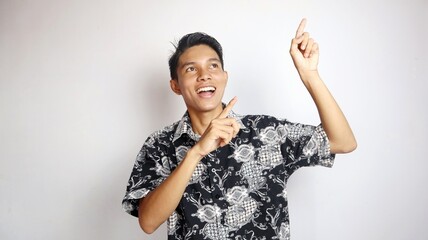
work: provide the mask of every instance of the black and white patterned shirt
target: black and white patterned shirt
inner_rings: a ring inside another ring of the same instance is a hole
[[[290,234],[286,184],[288,179],[293,172],[301,167],[319,165],[332,167],[335,155],[330,153],[328,139],[322,127],[299,124],[263,115],[255,115],[239,116],[231,112],[228,117],[234,117],[241,126],[239,133],[229,144],[210,153],[199,162],[186,188],[180,203],[167,222],[168,239],[252,239],[256,240],[289,239]],[[193,132],[187,112],[181,120],[149,136],[138,155],[132,172],[122,204],[124,210],[134,216],[138,216],[138,201],[163,182],[184,158],[188,150],[201,138]]]

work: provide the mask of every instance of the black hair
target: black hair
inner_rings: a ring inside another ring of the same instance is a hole
[[[201,45],[206,45],[213,49],[217,54],[219,56],[222,68],[224,69],[223,55],[222,48],[220,44],[216,39],[205,33],[199,32],[191,33],[184,36],[179,40],[178,44],[174,44],[175,50],[169,59],[169,66],[171,79],[175,79],[178,80],[177,69],[178,62],[181,55],[188,49],[194,46]]]

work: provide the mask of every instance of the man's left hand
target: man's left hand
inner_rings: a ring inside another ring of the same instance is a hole
[[[296,32],[296,34],[291,43],[290,51],[294,64],[300,75],[302,75],[312,71],[317,71],[317,67],[319,58],[319,48],[318,44],[314,40],[314,39],[310,37],[308,32],[304,32],[307,20],[303,18]]]

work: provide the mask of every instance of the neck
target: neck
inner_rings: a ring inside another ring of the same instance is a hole
[[[190,109],[188,110],[191,121],[192,128],[194,132],[202,136],[203,133],[205,132],[212,120],[218,117],[223,109],[222,105],[220,103],[220,106],[214,110],[213,111],[203,112],[199,112],[191,111]]]

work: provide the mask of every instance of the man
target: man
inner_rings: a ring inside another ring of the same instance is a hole
[[[321,122],[318,127],[289,122],[269,116],[260,115],[240,116],[231,111],[238,98],[233,98],[226,106],[221,102],[228,78],[228,74],[224,69],[221,45],[213,38],[203,33],[188,34],[179,41],[176,51],[170,58],[171,88],[175,93],[182,96],[187,107],[187,112],[181,120],[151,135],[142,148],[135,163],[123,202],[123,208],[129,213],[138,217],[141,228],[147,233],[152,233],[164,222],[168,220],[168,239],[289,239],[289,226],[286,185],[289,176],[300,167],[318,165],[331,167],[336,153],[345,153],[353,151],[356,147],[356,141],[344,115],[320,78],[317,70],[319,51],[318,46],[305,30],[306,19],[303,19],[291,44],[290,53],[303,83],[310,93],[317,107]]]

